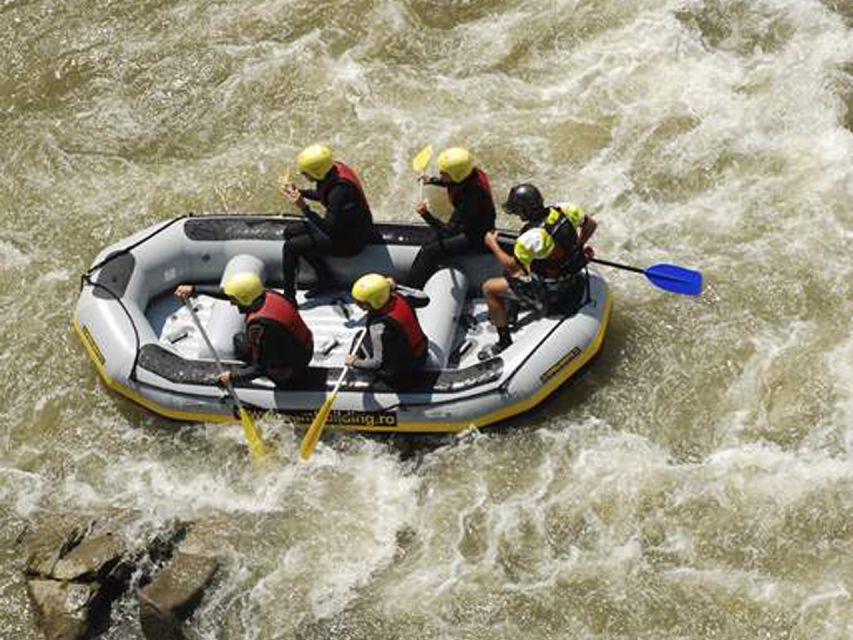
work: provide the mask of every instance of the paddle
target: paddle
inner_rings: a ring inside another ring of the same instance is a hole
[[[422,174],[425,170],[432,156],[433,148],[431,144],[428,144],[419,152],[414,157],[411,164],[414,171]]]
[[[592,262],[638,273],[644,274],[650,282],[659,288],[679,294],[694,295],[700,294],[702,289],[702,274],[698,271],[693,270],[667,263],[659,263],[645,269],[608,261],[592,257]]]
[[[428,144],[419,152],[414,157],[411,164],[414,171],[422,175],[423,176],[426,168],[431,158],[433,150],[432,144]],[[423,181],[420,181],[420,199],[423,200],[424,193],[423,186]]]
[[[260,433],[249,413],[245,410],[230,381],[225,386],[235,404],[238,408],[244,435],[254,460],[260,461],[267,457],[268,451]],[[224,372],[224,368],[220,359],[207,334],[198,318],[190,300],[186,298],[184,302],[191,315],[193,321],[200,333],[209,350],[213,355],[218,369],[220,373]]]
[[[287,166],[284,173],[279,176],[277,186],[278,184],[279,191],[287,200],[287,196],[284,188],[292,183],[291,172],[290,166]]]
[[[301,443],[299,450],[299,457],[304,461],[308,461],[313,453],[327,420],[339,390],[350,368],[349,366],[344,366],[343,370],[337,381],[332,393],[328,396],[318,411]],[[357,341],[351,352],[353,354],[357,353],[367,333],[366,328]]]

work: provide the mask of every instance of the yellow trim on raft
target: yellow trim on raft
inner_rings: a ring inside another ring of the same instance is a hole
[[[608,327],[612,309],[612,299],[609,289],[606,293],[605,308],[597,333],[590,346],[577,356],[566,363],[563,369],[559,370],[542,385],[532,396],[501,408],[476,419],[451,422],[401,422],[393,427],[346,426],[337,427],[342,430],[355,431],[414,432],[458,432],[472,427],[479,428],[504,420],[529,410],[543,401],[583,366],[599,351]],[[115,391],[155,413],[175,420],[227,423],[240,422],[236,418],[226,414],[200,413],[178,410],[162,406],[110,378],[97,356],[95,350],[98,346],[90,344],[77,318],[74,318],[74,327],[102,379],[109,388]]]
[[[340,427],[345,430],[372,431],[443,432],[456,432],[471,428],[480,428],[509,418],[529,410],[543,401],[596,354],[601,347],[609,322],[612,309],[611,295],[608,289],[602,320],[597,333],[590,346],[578,356],[568,362],[563,370],[557,372],[536,392],[530,397],[506,406],[473,420],[444,423],[418,422],[404,422],[393,428]]]
[[[165,417],[176,420],[187,421],[220,422],[218,423],[233,422],[240,423],[239,419],[226,414],[202,413],[183,411],[163,406],[143,396],[137,392],[114,380],[108,375],[101,361],[97,356],[100,352],[89,331],[80,324],[76,316],[73,323],[76,332],[82,341],[87,353],[95,366],[100,376],[107,387],[149,410]]]

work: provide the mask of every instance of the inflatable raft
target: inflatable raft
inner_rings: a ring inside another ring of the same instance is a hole
[[[208,215],[180,217],[144,230],[103,250],[83,277],[74,325],[100,376],[109,387],[155,413],[174,419],[194,421],[234,421],[234,409],[224,390],[216,384],[216,365],[188,312],[171,293],[179,283],[220,283],[227,264],[234,256],[243,256],[265,274],[268,287],[280,284],[284,226],[300,218],[284,216]],[[611,297],[604,279],[593,268],[587,272],[583,294],[568,312],[540,317],[535,310],[521,310],[513,326],[513,345],[497,356],[480,362],[477,352],[497,339],[480,290],[483,280],[499,274],[499,264],[489,253],[452,260],[433,275],[424,287],[430,303],[415,310],[429,342],[429,359],[416,384],[399,393],[367,373],[352,370],[342,386],[328,423],[345,429],[411,432],[450,432],[489,425],[523,412],[542,402],[595,355],[603,343],[611,310]],[[265,377],[237,385],[238,397],[251,412],[277,412],[297,423],[309,423],[342,371],[343,361],[363,326],[363,313],[347,295],[353,279],[367,272],[379,272],[402,280],[421,245],[435,237],[427,225],[376,224],[377,234],[368,247],[356,257],[327,260],[339,287],[307,301],[301,289],[297,298],[304,319],[314,334],[315,352],[308,374],[292,388],[278,389]],[[222,300],[201,296],[194,298],[195,309],[224,362],[235,362],[232,338],[244,323],[236,308]],[[299,271],[299,287],[312,283],[315,274],[304,262]],[[500,231],[501,242],[511,243],[515,234]]]

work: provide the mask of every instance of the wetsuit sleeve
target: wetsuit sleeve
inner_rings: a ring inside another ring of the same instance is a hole
[[[383,347],[383,339],[385,328],[384,322],[375,322],[370,326],[369,333],[369,337],[371,342],[372,354],[369,358],[358,358],[353,364],[354,367],[365,370],[377,370],[381,367],[384,358]]]
[[[228,296],[224,293],[218,284],[199,284],[193,286],[193,295],[204,295],[220,299],[227,300]]]
[[[352,186],[345,183],[339,183],[331,188],[328,197],[325,217],[320,216],[306,205],[302,208],[302,213],[326,235],[335,238],[345,238],[358,234],[353,225],[359,223],[362,217],[362,206]]]
[[[246,365],[242,366],[236,366],[230,368],[232,375],[232,382],[242,382],[256,378],[264,375],[258,367],[250,365]]]
[[[447,224],[442,221],[434,216],[431,212],[427,211],[422,217],[427,223],[431,227],[442,233],[446,233],[450,231]]]
[[[468,188],[463,191],[447,225],[453,231],[463,231],[468,236],[481,240],[486,232],[494,229],[494,222],[488,213],[492,206],[486,193],[481,188]]]
[[[319,214],[311,209],[307,204],[303,203],[301,210],[302,214],[313,224],[318,228],[326,235],[330,235],[329,223]]]
[[[262,324],[258,323],[250,323],[247,329],[247,336],[250,347],[252,361],[245,365],[231,368],[233,382],[241,382],[264,375],[260,366],[258,359],[262,347],[261,342],[264,335],[264,328]]]
[[[421,308],[426,306],[429,304],[430,300],[429,296],[420,289],[411,288],[400,284],[396,284],[395,289],[413,308]]]
[[[314,201],[319,201],[319,192],[315,189],[299,189],[300,194],[306,199]]]

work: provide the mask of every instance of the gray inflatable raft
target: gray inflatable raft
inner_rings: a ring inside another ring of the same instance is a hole
[[[201,217],[180,217],[144,230],[103,250],[83,279],[74,325],[99,373],[109,387],[154,412],[173,419],[195,421],[234,421],[234,409],[222,388],[216,385],[216,366],[187,311],[171,293],[179,283],[219,283],[230,260],[238,255],[264,273],[269,287],[280,284],[283,232],[286,224],[301,218],[284,216],[208,215]],[[415,311],[429,340],[429,360],[414,386],[398,393],[365,372],[351,371],[341,389],[327,424],[355,430],[416,432],[452,432],[489,425],[526,411],[543,401],[596,354],[604,338],[611,310],[611,297],[603,277],[590,268],[585,291],[572,313],[539,317],[534,311],[521,311],[513,330],[513,345],[497,356],[481,363],[476,356],[482,347],[497,341],[480,290],[483,279],[500,274],[497,260],[486,254],[452,260],[432,276],[423,289],[431,301]],[[297,296],[302,315],[314,334],[315,352],[308,375],[293,388],[277,389],[264,377],[237,386],[239,398],[252,412],[278,412],[298,423],[309,423],[339,376],[344,359],[363,325],[363,313],[347,296],[352,281],[366,272],[379,272],[402,280],[421,245],[434,238],[432,230],[420,224],[377,224],[377,236],[359,256],[328,260],[339,288],[309,301]],[[242,327],[242,316],[226,301],[200,296],[195,299],[196,311],[224,361],[235,361],[232,338]],[[300,264],[300,287],[314,279],[310,265]],[[514,233],[500,232],[501,241],[511,243]]]

